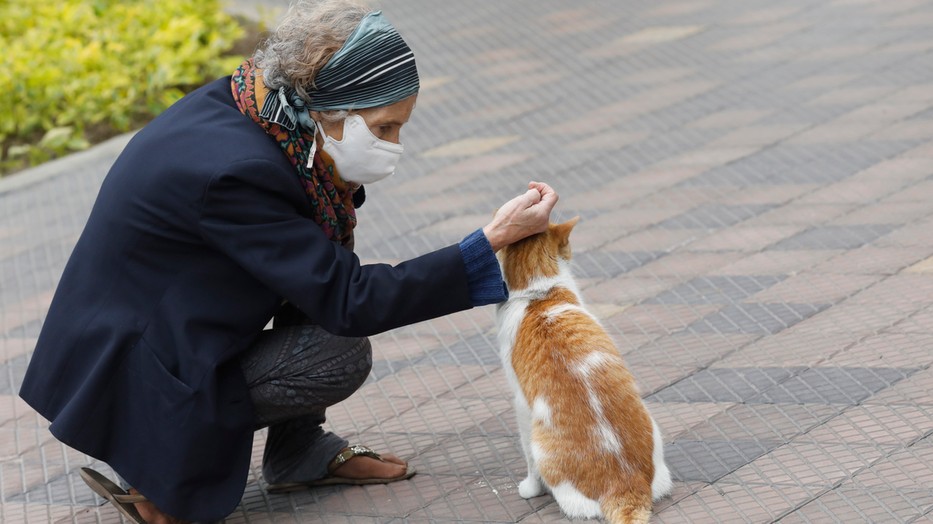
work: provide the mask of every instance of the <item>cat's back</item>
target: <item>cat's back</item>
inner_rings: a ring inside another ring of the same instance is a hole
[[[536,421],[535,438],[542,449],[554,454],[566,452],[563,448],[570,443],[577,448],[584,447],[592,455],[589,467],[604,453],[621,459],[601,463],[622,465],[632,473],[636,471],[651,472],[652,429],[650,416],[642,401],[634,379],[610,337],[594,316],[585,309],[573,291],[555,287],[543,298],[529,302],[517,331],[511,358],[514,373]],[[579,479],[581,472],[564,472]],[[607,470],[603,474],[617,474]]]
[[[540,298],[527,302],[515,327],[514,340],[511,356],[512,363],[517,373],[540,374],[551,375],[571,372],[588,362],[596,359],[623,366],[621,358],[614,358],[618,353],[611,339],[597,320],[582,304],[575,290],[555,286]]]

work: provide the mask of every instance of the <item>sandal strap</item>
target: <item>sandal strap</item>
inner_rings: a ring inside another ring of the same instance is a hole
[[[330,462],[327,468],[329,473],[333,473],[338,468],[352,458],[359,456],[364,456],[376,459],[384,462],[384,459],[377,453],[369,447],[357,444],[344,449]]]
[[[127,504],[132,504],[144,502],[149,501],[144,495],[138,494],[113,494],[112,496],[114,500],[120,503]]]

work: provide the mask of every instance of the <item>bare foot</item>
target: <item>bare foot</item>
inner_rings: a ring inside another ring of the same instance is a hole
[[[150,500],[145,502],[135,503],[134,505],[137,511],[147,524],[184,524],[186,522],[168,515],[160,510]],[[136,489],[130,488],[129,492],[132,494],[140,494]]]
[[[385,462],[366,456],[355,456],[334,470],[333,475],[346,478],[360,479],[369,478],[390,479],[403,476],[407,470],[407,463],[398,457],[392,454],[381,455]]]

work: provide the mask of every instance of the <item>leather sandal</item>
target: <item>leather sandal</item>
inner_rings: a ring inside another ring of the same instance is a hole
[[[328,465],[327,469],[329,474],[321,479],[305,482],[277,483],[268,485],[266,489],[268,493],[286,493],[314,487],[336,485],[363,485],[386,484],[411,478],[416,472],[412,465],[408,463],[406,472],[401,476],[389,478],[354,478],[335,476],[333,472],[353,457],[362,456],[373,458],[385,462],[381,456],[370,448],[362,445],[353,445],[341,451]]]
[[[79,473],[81,477],[90,488],[98,495],[110,502],[125,517],[139,524],[146,524],[146,523],[135,508],[134,503],[143,502],[147,501],[146,497],[140,494],[130,494],[113,482],[95,470],[88,468],[81,468]]]

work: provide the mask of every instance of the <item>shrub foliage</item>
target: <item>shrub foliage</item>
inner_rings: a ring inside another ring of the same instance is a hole
[[[238,22],[224,12],[218,0],[59,0],[51,3],[37,0],[0,1],[0,87],[0,147],[0,174],[88,146],[91,142],[132,128],[160,113],[189,90],[212,78],[232,72],[241,58],[223,56],[244,33]]]

